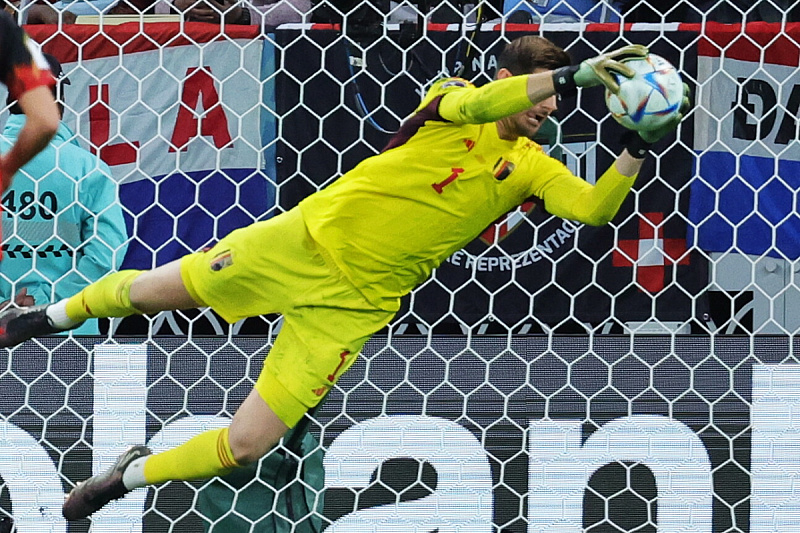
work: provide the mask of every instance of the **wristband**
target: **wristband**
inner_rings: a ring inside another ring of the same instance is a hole
[[[622,142],[625,147],[631,156],[637,159],[644,159],[651,149],[652,144],[647,142],[637,133],[633,131],[628,131],[623,135]]]
[[[577,86],[574,79],[574,75],[578,71],[579,67],[578,65],[560,67],[553,71],[553,82],[556,94],[563,95],[570,95],[577,92]]]

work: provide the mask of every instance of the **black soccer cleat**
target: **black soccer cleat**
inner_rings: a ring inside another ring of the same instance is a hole
[[[46,314],[48,304],[22,308],[10,307],[0,313],[0,347],[12,347],[32,338],[51,334],[63,331],[53,326]]]
[[[133,446],[123,453],[109,469],[86,480],[76,485],[67,497],[62,507],[62,513],[65,519],[72,521],[88,517],[111,501],[122,497],[131,491],[123,485],[123,474],[125,470],[135,459],[152,454],[150,449],[144,446]]]

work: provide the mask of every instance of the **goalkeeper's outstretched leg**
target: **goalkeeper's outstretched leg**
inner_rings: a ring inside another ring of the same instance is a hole
[[[76,485],[63,503],[62,514],[67,520],[72,521],[88,517],[112,501],[120,498],[137,488],[160,484],[175,479],[185,480],[206,479],[228,473],[236,467],[254,462],[267,453],[288,430],[288,426],[268,406],[257,391],[253,390],[237,411],[229,427],[207,431],[196,436],[179,446],[154,455],[147,446],[138,445],[130,448],[122,454],[110,468]]]
[[[181,259],[149,271],[126,270],[114,273],[88,286],[74,296],[55,303],[24,308],[10,307],[0,314],[0,347],[12,347],[32,338],[51,334],[75,328],[89,318],[123,317],[135,314],[202,307],[203,303],[194,298],[185,287],[181,274]]]
[[[293,211],[233,232],[212,248],[149,271],[126,270],[111,274],[70,298],[47,306],[8,310],[0,314],[0,344],[10,347],[30,338],[74,327],[87,318],[127,316],[133,314],[209,306],[230,323],[252,316],[281,312],[284,322],[253,388],[235,413],[229,427],[202,432],[176,447],[153,454],[142,442],[122,454],[110,468],[75,486],[61,509],[67,520],[83,519],[134,489],[177,480],[198,480],[226,474],[238,466],[253,463],[269,452],[289,429],[297,424],[310,408],[315,407],[355,361],[365,341],[390,321],[395,312],[373,305],[326,257],[309,235],[299,210]]]

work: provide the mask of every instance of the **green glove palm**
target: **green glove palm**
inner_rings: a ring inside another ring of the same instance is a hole
[[[619,86],[612,72],[630,78],[634,76],[634,71],[623,63],[622,60],[638,57],[646,57],[650,51],[645,45],[628,45],[608,53],[582,61],[573,77],[575,84],[579,87],[589,87],[603,85],[616,95],[619,91]]]
[[[660,128],[649,131],[638,131],[639,136],[648,144],[652,144],[658,141],[675,130],[680,122],[691,107],[690,89],[688,85],[684,82],[684,96],[678,113],[670,121]]]

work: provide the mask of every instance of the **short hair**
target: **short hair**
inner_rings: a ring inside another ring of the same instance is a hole
[[[571,64],[571,58],[567,52],[546,38],[535,35],[527,35],[513,40],[507,44],[497,60],[497,70],[505,68],[515,75],[531,74],[537,69],[554,70]]]

